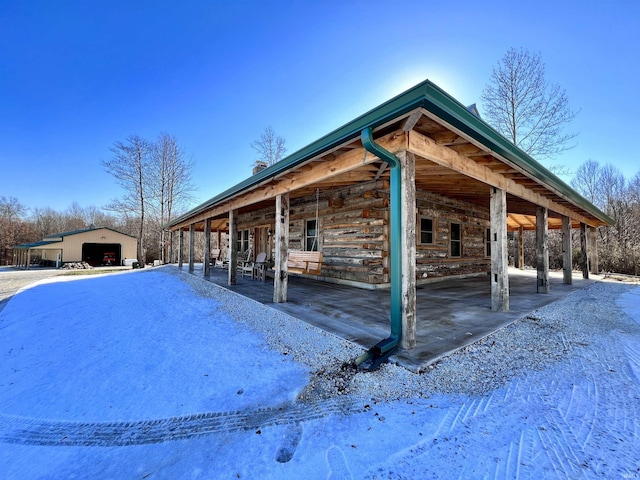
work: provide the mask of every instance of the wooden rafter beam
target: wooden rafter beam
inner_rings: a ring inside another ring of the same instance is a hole
[[[417,111],[415,112],[414,112],[408,117],[406,119],[403,123],[402,127],[402,131],[407,132],[411,131],[417,124],[422,116],[422,112],[421,111]]]
[[[388,167],[388,163],[386,162],[382,162],[374,178],[374,180],[378,180],[380,178],[387,168]]]
[[[450,144],[460,137],[457,133],[449,130],[444,130],[444,131],[431,134],[431,136],[437,144],[445,145]]]
[[[412,153],[431,161],[455,170],[467,176],[492,186],[505,190],[506,192],[535,204],[590,225],[594,225],[592,220],[512,180],[486,167],[475,162],[445,146],[437,144],[434,140],[413,130],[409,135],[408,149]]]

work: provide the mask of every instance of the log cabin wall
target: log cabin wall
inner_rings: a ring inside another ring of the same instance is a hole
[[[466,275],[490,272],[491,267],[486,244],[486,234],[490,224],[489,208],[484,209],[475,205],[417,189],[416,195],[418,223],[416,229],[417,233],[416,274],[418,281],[429,278],[457,275]],[[461,228],[461,257],[451,257],[451,223],[459,224]],[[423,244],[420,240],[420,218],[433,218],[433,239],[432,244]]]
[[[383,286],[389,283],[388,231],[389,217],[389,182],[381,179],[344,188],[318,191],[317,198],[319,229],[318,248],[323,254],[322,277],[329,281],[346,282],[368,286]],[[417,205],[418,209],[416,275],[419,282],[438,277],[484,273],[490,271],[490,259],[486,254],[486,231],[489,226],[489,210],[470,204],[417,189]],[[304,250],[304,230],[306,221],[316,219],[316,193],[308,196],[290,200],[289,249]],[[275,213],[271,207],[244,214],[239,214],[237,229],[274,228]],[[461,257],[452,258],[450,253],[450,223],[461,224]],[[433,244],[424,245],[420,241],[420,217],[433,218]],[[271,256],[273,259],[275,246],[271,242]]]
[[[362,183],[351,187],[319,192],[318,212],[319,222],[319,249],[323,255],[322,276],[333,279],[368,284],[382,284],[388,282],[387,233],[389,197],[389,183],[381,180],[376,182]],[[290,248],[302,248],[305,220],[315,219],[315,198],[311,202],[297,201],[291,203]]]

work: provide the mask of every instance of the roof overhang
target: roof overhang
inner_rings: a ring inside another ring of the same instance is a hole
[[[15,249],[36,249],[40,248],[57,243],[61,243],[60,242],[59,240],[49,240],[47,241],[42,241],[29,243],[18,245],[13,246],[10,248]]]
[[[362,129],[372,127],[387,150],[394,152],[406,150],[417,154],[416,170],[422,169],[415,182],[424,182],[423,187],[444,193],[447,179],[464,177],[464,184],[459,192],[461,199],[483,203],[483,189],[489,185],[507,189],[516,214],[532,216],[532,207],[538,204],[549,207],[553,211],[594,227],[613,223],[612,219],[589,202],[551,172],[513,144],[463,105],[434,84],[426,80],[273,165],[201,204],[168,224],[169,229],[179,229],[205,218],[219,218],[220,227],[224,227],[224,219],[219,217],[225,209],[257,207],[270,203],[277,194],[287,192],[309,193],[309,178],[317,184],[336,187],[370,177],[378,170],[376,178],[380,177],[386,165],[377,158],[368,157],[359,140]],[[368,171],[367,176],[355,174],[358,168]],[[337,162],[345,163],[344,168],[331,166]]]

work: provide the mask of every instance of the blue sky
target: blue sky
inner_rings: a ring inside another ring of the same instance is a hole
[[[0,1],[0,195],[17,197],[25,206],[64,209],[73,204],[102,206],[122,193],[99,163],[110,156],[109,147],[134,133],[153,140],[161,131],[174,135],[195,162],[196,201],[205,200],[249,176],[255,155],[249,144],[269,125],[286,138],[289,154],[428,77],[464,104],[477,102],[498,60],[512,47],[540,53],[546,65],[547,79],[566,89],[572,109],[581,110],[569,129],[579,133],[576,147],[551,163],[564,164],[574,170],[588,158],[617,166],[629,179],[640,171],[640,162],[631,141],[638,136],[638,78],[640,74],[640,2],[632,0],[448,2],[418,1],[156,1]]]

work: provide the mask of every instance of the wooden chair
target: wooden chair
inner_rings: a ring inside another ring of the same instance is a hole
[[[221,265],[221,260],[220,258],[221,254],[221,250],[219,249],[212,249],[211,252],[210,261],[211,265],[216,266],[219,264]]]
[[[252,277],[254,279],[258,279],[263,282],[266,280],[267,256],[266,252],[260,252],[257,256],[255,262],[253,262],[253,266]]]
[[[221,251],[218,261],[216,262],[216,266],[219,266],[225,269],[229,267],[230,261],[230,257],[231,251],[228,247],[224,256]]]
[[[242,252],[238,253],[237,258],[237,272],[241,274],[242,278],[246,275],[253,277],[253,262],[250,258],[251,254],[251,249],[246,252]]]

